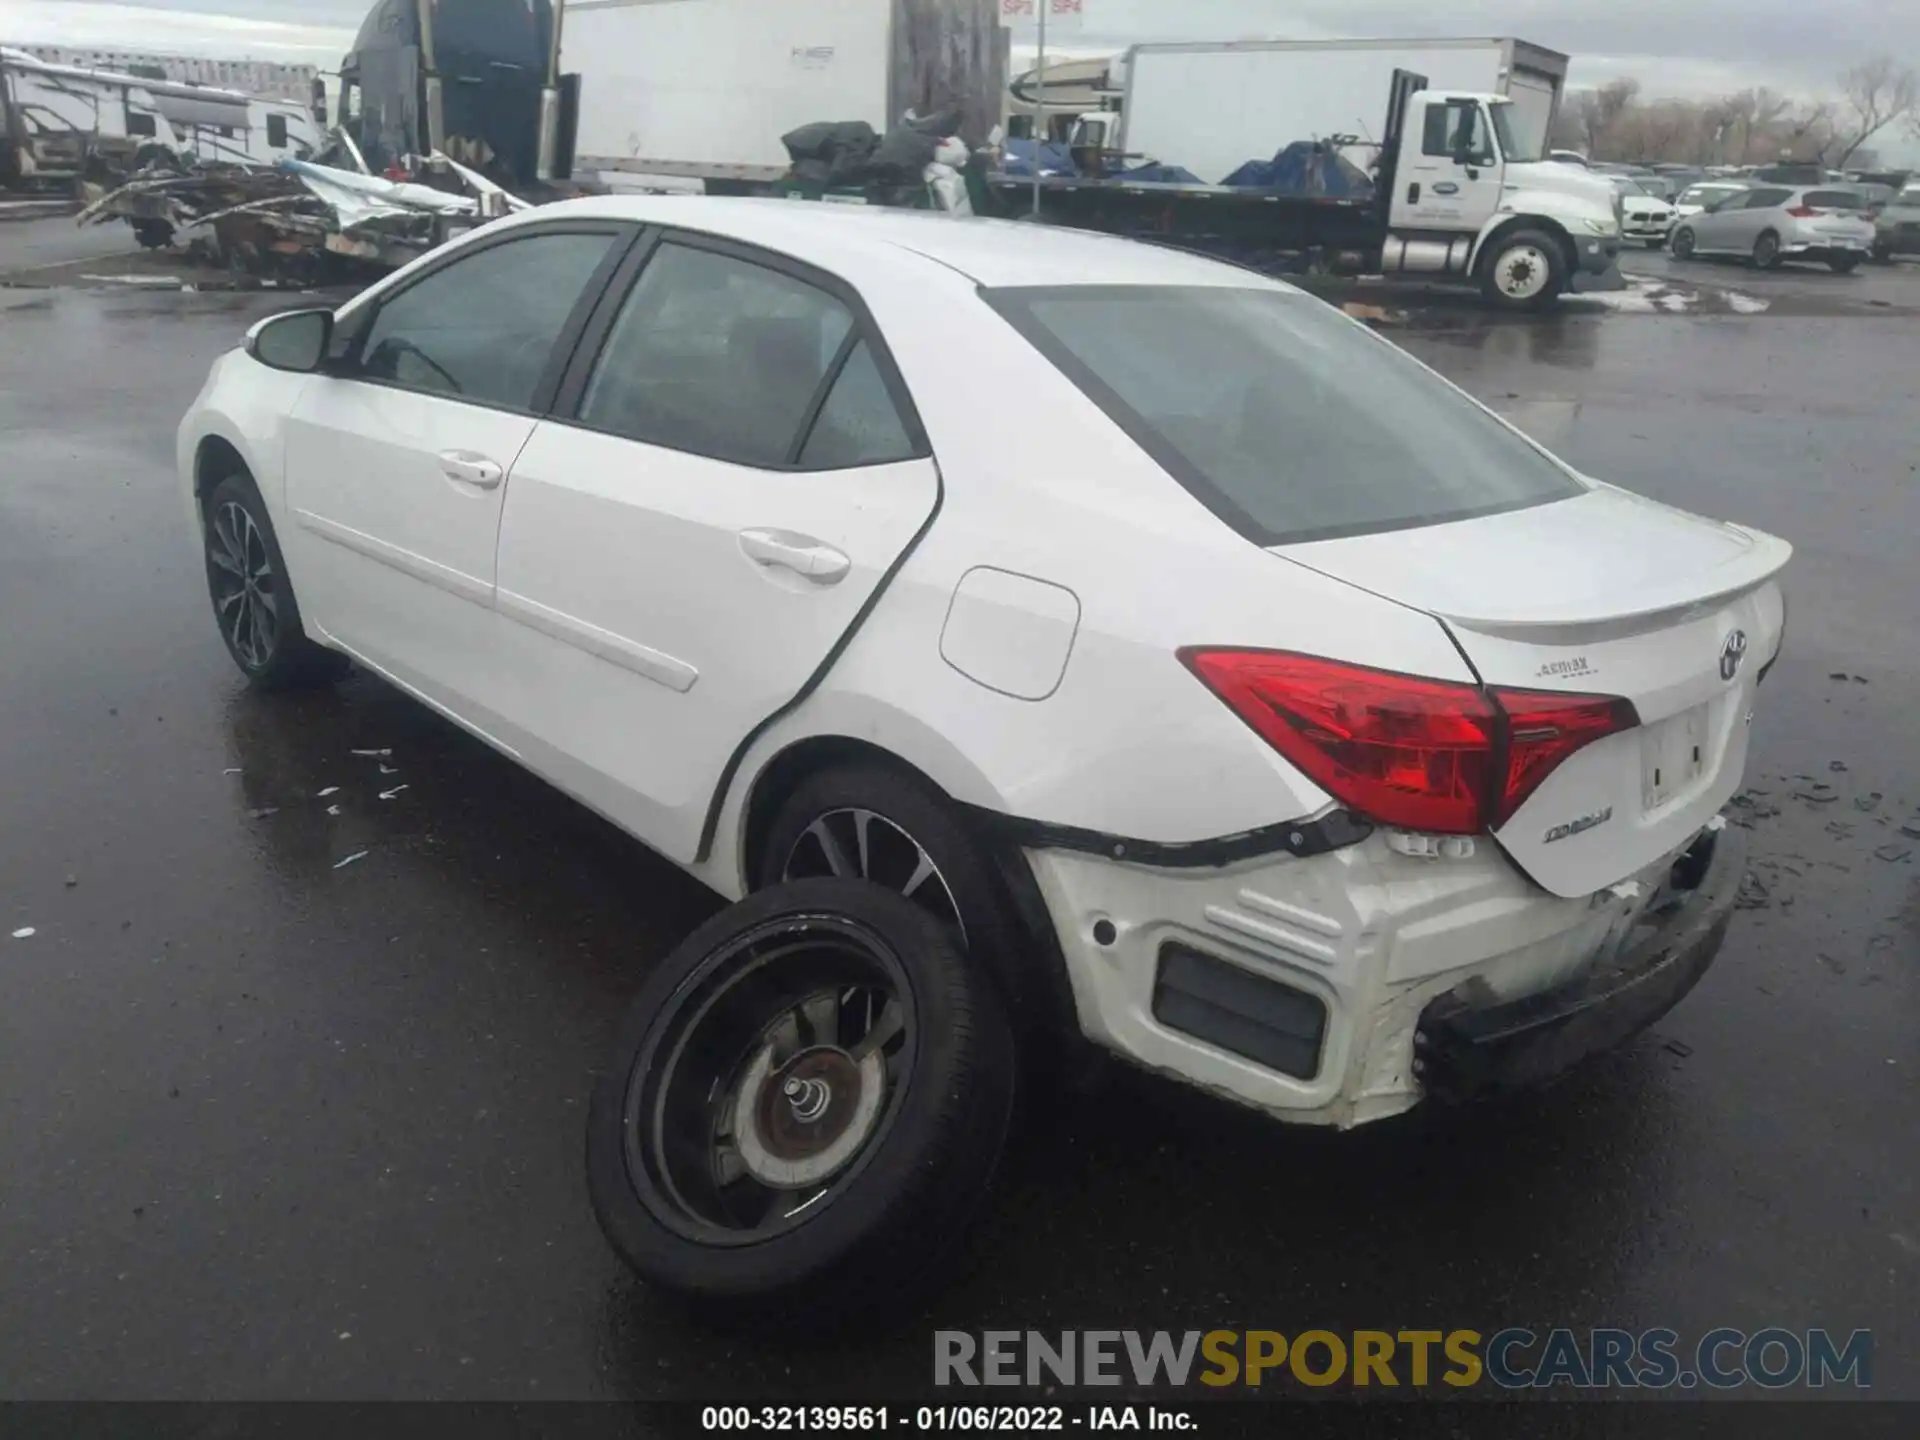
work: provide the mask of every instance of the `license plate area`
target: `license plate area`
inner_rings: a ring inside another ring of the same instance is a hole
[[[1691,789],[1710,764],[1710,705],[1701,705],[1641,729],[1643,813],[1653,813]]]

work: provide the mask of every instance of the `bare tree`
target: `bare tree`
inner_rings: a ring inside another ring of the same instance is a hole
[[[1897,64],[1890,55],[1879,55],[1847,71],[1840,78],[1844,108],[1842,121],[1836,126],[1830,163],[1842,167],[1864,143],[1891,123],[1913,119],[1920,96],[1914,69]]]

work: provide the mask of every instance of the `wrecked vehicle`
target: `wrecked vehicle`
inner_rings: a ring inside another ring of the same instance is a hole
[[[83,225],[121,217],[132,225],[142,245],[153,248],[179,244],[205,263],[250,271],[292,273],[309,280],[321,279],[336,258],[396,269],[492,216],[527,207],[526,203],[445,156],[431,157],[418,168],[425,178],[445,180],[446,186],[389,179],[354,170],[289,158],[273,169],[201,163],[190,157],[162,152],[127,183],[91,202],[77,217]],[[345,156],[364,165],[350,140],[344,141]]]
[[[1719,813],[1741,787],[1755,702],[1784,637],[1783,540],[1653,503],[1576,473],[1408,355],[1293,286],[1192,254],[1078,232],[845,207],[682,197],[585,199],[505,218],[334,310],[277,315],[217,362],[177,433],[179,499],[204,557],[212,618],[237,667],[261,689],[326,682],[357,659],[736,901],[648,972],[591,1102],[589,1192],[610,1242],[650,1282],[716,1302],[886,1302],[955,1242],[998,1164],[1020,1069],[1081,1041],[1283,1121],[1344,1127],[1547,1077],[1644,1029],[1685,997],[1721,949],[1744,867],[1743,834]]]

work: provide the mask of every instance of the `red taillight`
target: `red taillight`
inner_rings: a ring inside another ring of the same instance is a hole
[[[1801,219],[1814,217],[1823,214],[1822,210],[1805,205],[1801,205],[1788,208],[1785,213],[1795,218]]]
[[[1436,833],[1473,833],[1503,824],[1558,764],[1585,744],[1639,722],[1630,702],[1614,698],[1526,691],[1486,691],[1475,685],[1421,678],[1284,652],[1189,647],[1178,652],[1182,662],[1285,758],[1342,803],[1380,823]]]

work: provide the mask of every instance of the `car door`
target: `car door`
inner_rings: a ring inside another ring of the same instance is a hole
[[[413,279],[343,325],[342,353],[304,389],[286,424],[286,493],[294,551],[289,556],[305,617],[369,664],[466,719],[492,667],[494,569],[504,480],[555,390],[568,353],[564,338],[578,327],[636,228],[611,224],[570,224],[508,230],[495,239],[464,245],[443,264]]]
[[[869,602],[935,512],[940,481],[909,396],[860,297],[846,283],[768,252],[677,234],[634,256],[584,338],[552,419],[540,422],[512,470],[501,528],[498,603],[514,745],[541,771],[675,860],[695,859],[709,802],[742,739],[801,692],[855,627]]]
[[[1473,99],[1429,96],[1420,125],[1421,145],[1398,178],[1392,221],[1395,226],[1475,232],[1497,209],[1502,183],[1500,165],[1483,104]]]

